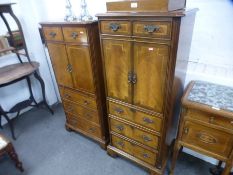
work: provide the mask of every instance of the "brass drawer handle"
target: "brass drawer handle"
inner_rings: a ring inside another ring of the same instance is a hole
[[[146,142],[152,141],[153,140],[149,137],[144,135],[142,135],[143,140]]]
[[[120,108],[116,108],[115,111],[119,114],[121,114],[125,111]]]
[[[54,32],[50,32],[49,34],[51,38],[55,38],[56,35],[58,35]]]
[[[145,25],[144,28],[145,31],[149,33],[153,33],[159,31],[160,27],[159,26],[151,25]]]
[[[151,157],[147,154],[145,153],[141,155],[145,158],[149,158]]]
[[[214,123],[215,118],[214,117],[210,117],[209,119],[209,123]]]
[[[74,40],[75,39],[78,37],[78,33],[76,32],[72,32],[71,36]]]
[[[110,22],[109,27],[113,32],[117,32],[121,27],[121,25],[117,23],[111,23]]]
[[[124,126],[122,125],[118,125],[116,126],[117,130],[122,131],[124,130]]]
[[[72,71],[72,65],[70,64],[68,64],[66,70],[66,71],[71,73]]]
[[[188,134],[189,130],[189,128],[184,128],[184,133],[187,134]]]
[[[89,131],[93,133],[97,130],[94,128],[89,128]]]
[[[85,105],[89,105],[89,102],[86,100],[84,100],[84,103]]]
[[[149,124],[155,123],[154,122],[154,121],[146,117],[144,117],[143,120],[145,122]]]
[[[124,142],[120,141],[121,142],[116,142],[116,144],[122,147],[124,146]]]

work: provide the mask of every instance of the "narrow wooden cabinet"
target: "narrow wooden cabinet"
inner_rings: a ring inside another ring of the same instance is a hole
[[[99,142],[102,147],[105,148],[109,138],[108,134],[106,114],[106,107],[104,85],[103,79],[102,64],[100,49],[98,29],[98,23],[96,22],[76,23],[78,22],[70,23],[62,23],[54,22],[52,23],[41,23],[52,64],[55,73],[61,96],[66,116],[66,128],[69,130],[75,130]]]
[[[179,11],[159,13],[112,13],[98,14],[102,52],[102,56],[105,80],[105,87],[107,96],[108,116],[110,135],[110,144],[107,148],[109,155],[121,155],[149,169],[152,175],[164,173],[165,168],[169,153],[169,148],[176,135],[179,110],[179,103],[186,72],[196,10],[190,11]]]

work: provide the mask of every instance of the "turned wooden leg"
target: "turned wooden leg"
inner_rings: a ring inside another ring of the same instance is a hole
[[[179,141],[176,141],[174,148],[172,159],[171,166],[170,170],[169,175],[173,175],[174,174],[174,170],[177,159],[180,151],[183,147],[177,142]]]
[[[10,142],[8,145],[7,152],[10,158],[15,162],[15,166],[22,172],[24,171],[22,164],[19,160],[16,152],[15,151],[15,150],[12,144]]]
[[[221,175],[230,175],[230,172],[232,168],[232,163],[227,162],[223,171]]]

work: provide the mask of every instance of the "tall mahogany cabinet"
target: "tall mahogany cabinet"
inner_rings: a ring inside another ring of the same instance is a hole
[[[63,22],[41,23],[46,42],[59,88],[66,116],[66,128],[69,130],[75,130],[99,142],[102,147],[105,148],[108,141],[108,134],[106,118],[106,107],[104,85],[100,50],[98,26],[98,22],[72,22],[71,23]]]
[[[105,86],[107,98],[109,128],[110,134],[110,144],[107,148],[108,153],[113,156],[120,155],[129,159],[148,169],[153,174],[163,174],[169,153],[169,147],[175,138],[179,111],[175,107],[179,102],[185,77],[195,15],[195,10],[190,11],[182,11],[150,13],[110,13],[98,14],[102,53],[102,57],[105,80]]]

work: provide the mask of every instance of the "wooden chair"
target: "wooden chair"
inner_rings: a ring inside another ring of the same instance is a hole
[[[3,156],[4,154],[8,154],[11,159],[15,162],[15,166],[22,172],[24,171],[22,164],[19,160],[18,157],[17,153],[16,153],[14,148],[11,142],[6,138],[2,135],[0,135],[0,156]]]

